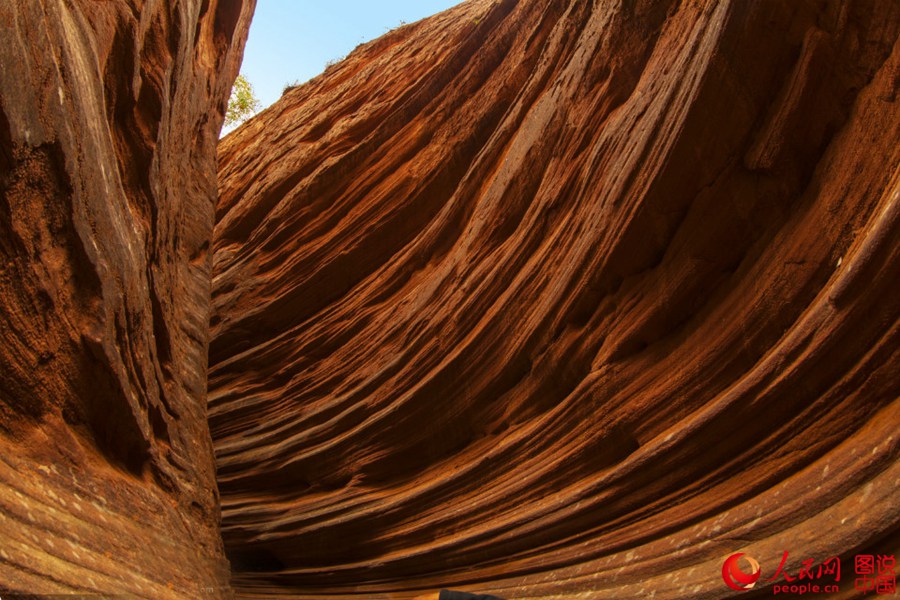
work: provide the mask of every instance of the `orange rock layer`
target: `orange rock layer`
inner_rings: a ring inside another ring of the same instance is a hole
[[[898,500],[900,253],[900,4],[894,1],[636,0],[470,0],[445,13],[391,32],[286,96],[220,144],[220,196],[215,233],[209,408],[222,500],[224,540],[241,594],[284,593],[296,598],[401,598],[438,586],[476,589],[512,598],[721,598],[732,594],[720,576],[724,558],[740,550],[758,559],[768,579],[787,550],[786,572],[796,575],[803,559],[844,559],[843,597],[852,597],[852,554],[896,549],[900,508]],[[772,582],[761,581],[748,596],[771,594]]]
[[[127,0],[5,1],[0,2],[0,445],[0,597],[10,592],[49,594],[119,594],[147,598],[229,597],[228,570],[218,530],[219,508],[205,402],[211,260],[208,251],[213,225],[216,188],[215,148],[228,93],[238,67],[254,0]]]

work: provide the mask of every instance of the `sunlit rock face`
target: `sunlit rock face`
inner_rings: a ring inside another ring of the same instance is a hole
[[[215,228],[209,407],[222,499],[224,541],[241,593],[285,593],[297,598],[402,598],[435,586],[476,589],[511,598],[705,598],[772,593],[770,578],[787,550],[786,573],[796,577],[804,559],[842,558],[844,597],[852,597],[852,555],[889,550],[897,542],[900,415],[898,361],[900,195],[900,2],[884,1],[471,0],[436,17],[392,31],[298,89],[220,143],[220,197]],[[750,594],[730,590],[721,577],[724,559],[742,551],[761,563],[764,576]]]
[[[205,405],[210,269],[208,246],[214,221],[216,142],[231,84],[236,74],[254,0],[181,0],[177,2],[106,0],[5,0],[0,3],[0,401],[0,596],[10,591],[47,594],[98,593],[150,598],[188,598],[228,596],[228,569],[218,532],[218,502]]]

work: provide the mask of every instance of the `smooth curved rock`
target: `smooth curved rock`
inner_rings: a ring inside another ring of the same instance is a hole
[[[436,17],[392,31],[285,97],[220,143],[220,194],[214,243],[213,317],[210,356],[210,416],[222,495],[224,539],[241,593],[286,593],[296,598],[403,597],[438,586],[476,589],[510,598],[713,598],[732,595],[721,576],[724,558],[740,550],[758,559],[768,579],[787,550],[786,572],[796,575],[803,560],[842,557],[844,597],[852,597],[852,555],[896,549],[898,525],[900,246],[900,78],[900,3],[892,2],[472,0]],[[761,581],[754,594],[771,595],[773,582]]]
[[[158,599],[229,596],[228,571],[218,531],[219,512],[205,404],[210,272],[209,241],[213,226],[216,185],[215,148],[231,84],[237,72],[254,0],[202,0],[160,1],[31,0],[0,2],[0,337],[0,592],[127,594]]]

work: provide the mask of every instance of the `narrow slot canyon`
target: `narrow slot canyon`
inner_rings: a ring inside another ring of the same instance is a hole
[[[516,600],[679,599],[799,597],[790,584],[823,586],[836,599],[887,594],[900,528],[900,2],[885,0],[471,0],[368,41],[225,136],[219,135],[256,6],[256,0],[3,0],[0,14],[0,599],[30,594],[152,598],[258,598],[408,600],[446,588]],[[860,557],[880,557],[869,588],[860,585]]]

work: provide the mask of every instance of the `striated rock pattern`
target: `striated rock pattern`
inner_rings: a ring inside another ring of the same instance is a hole
[[[248,595],[284,592],[296,598],[401,598],[442,585],[515,598],[710,598],[771,596],[773,583],[762,580],[751,593],[731,592],[721,578],[723,560],[738,550],[758,559],[768,580],[788,550],[785,572],[796,577],[804,559],[843,558],[843,597],[852,597],[852,556],[858,551],[896,549],[898,537],[900,244],[900,3],[885,1],[603,0],[471,0],[439,16],[394,30],[296,90],[220,143],[220,195],[215,233],[209,408],[222,498],[223,534],[237,589]]]
[[[254,0],[28,0],[0,1],[0,325],[0,592],[131,594],[149,599],[228,596],[228,570],[218,532],[218,505],[205,405],[210,273],[209,240],[212,233],[216,187],[215,148],[231,83],[236,75]]]

